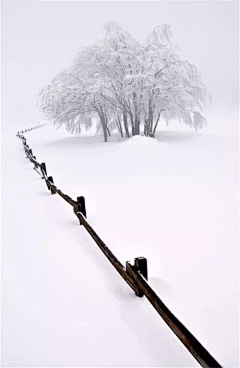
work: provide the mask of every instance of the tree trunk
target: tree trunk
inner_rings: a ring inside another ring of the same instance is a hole
[[[128,127],[128,123],[127,116],[126,112],[123,112],[123,120],[125,132],[125,135],[128,139],[130,136]]]
[[[108,140],[107,130],[106,129],[105,122],[103,122],[102,125],[104,136],[104,141],[107,142]]]
[[[111,134],[109,129],[106,125],[106,129],[109,137],[110,135],[111,137]]]
[[[140,122],[138,109],[137,100],[137,96],[135,92],[133,92],[133,96],[134,112],[135,117],[134,122],[134,131],[133,135],[139,135],[140,131]]]
[[[149,136],[149,133],[152,133],[153,121],[153,114],[152,105],[152,101],[153,100],[149,99],[149,114],[148,123],[147,136]]]
[[[132,136],[136,135],[135,134],[135,129],[133,117],[132,112],[130,112],[130,118],[131,124]]]
[[[119,114],[117,117],[117,126],[122,138],[123,138],[123,131],[120,118],[119,119]]]
[[[139,135],[140,133],[140,120],[136,119],[135,122],[134,136],[135,135]]]
[[[105,120],[105,124],[108,136],[111,136],[110,129],[109,131],[108,124],[108,119],[106,114],[104,114]]]
[[[144,118],[144,135],[147,136],[148,134],[148,119]]]
[[[106,127],[105,122],[105,120],[103,116],[101,120],[104,136],[104,141],[107,142],[108,140],[108,136]]]
[[[101,109],[101,113],[99,110],[98,113],[102,127],[104,136],[104,141],[107,142],[108,140],[108,136],[106,124],[105,116],[102,110],[102,107]]]
[[[161,111],[160,111],[157,118],[153,131],[154,137],[155,135],[156,129],[158,125],[161,113]]]

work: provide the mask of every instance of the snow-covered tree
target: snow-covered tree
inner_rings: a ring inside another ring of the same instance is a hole
[[[195,130],[201,129],[207,122],[201,113],[203,104],[209,96],[198,72],[196,67],[188,62],[181,60],[178,54],[178,46],[172,42],[172,34],[169,26],[164,24],[155,28],[143,43],[137,41],[116,22],[109,22],[104,26],[105,34],[104,38],[90,46],[81,48],[69,68],[58,74],[53,80],[51,84],[43,88],[39,94],[39,105],[45,117],[54,121],[58,126],[65,125],[68,130],[72,132],[80,133],[82,128],[89,129],[92,125],[93,120],[97,120],[97,130],[102,129],[105,141],[112,132],[118,130],[122,137],[140,134],[142,128],[146,136],[155,134],[160,118],[168,124],[170,120],[176,119],[195,128]]]
[[[185,61],[180,60],[178,53],[178,46],[170,41],[173,39],[169,25],[163,25],[155,28],[151,34],[147,38],[144,51],[144,61],[145,69],[144,78],[145,98],[144,115],[145,133],[147,136],[150,132],[154,135],[161,116],[167,123],[172,119],[177,119],[193,127],[197,130],[203,127],[206,122],[200,113],[202,110],[202,105],[208,96],[206,89],[195,66]]]

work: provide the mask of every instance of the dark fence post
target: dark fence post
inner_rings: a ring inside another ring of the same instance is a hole
[[[48,183],[48,179],[49,181],[51,177],[47,177],[46,182],[46,184],[49,191],[50,189],[50,184]]]
[[[126,272],[131,278],[132,280],[131,270],[131,266],[130,261],[127,261],[126,264]],[[137,286],[137,290],[135,291],[135,295],[139,297],[143,297],[144,295],[144,294]]]
[[[44,179],[44,176],[47,176],[46,164],[45,163],[41,163],[40,168],[43,176],[42,179]]]
[[[48,189],[51,190],[51,194],[55,194],[56,193],[53,189],[52,191],[51,185],[47,182],[50,181],[53,185],[54,183],[53,178],[54,177],[50,176],[46,179],[48,179],[48,181],[46,181]]]
[[[137,272],[138,270],[140,274],[147,280],[148,280],[148,276],[147,263],[147,259],[144,257],[139,257],[134,259],[134,267],[135,265]]]
[[[78,209],[77,207],[78,212],[80,212],[85,216],[83,217],[87,218],[86,211],[85,198],[82,196],[78,197],[77,196]]]

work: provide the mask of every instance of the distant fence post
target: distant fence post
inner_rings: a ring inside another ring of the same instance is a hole
[[[78,197],[77,196],[78,210],[78,211],[82,213],[83,214],[85,218],[87,218],[86,211],[85,198],[82,196]]]
[[[44,176],[47,176],[46,164],[45,163],[41,163],[40,167],[43,177],[42,177],[44,180]]]
[[[53,185],[54,183],[53,178],[54,177],[50,176],[46,179],[48,179],[48,181],[46,181],[48,189],[51,190],[51,194],[56,194],[56,192],[52,189],[50,184],[47,182],[50,181]]]
[[[87,218],[86,211],[85,198],[82,196],[78,197],[77,198],[77,212],[81,212],[79,213],[83,214],[84,217]],[[79,220],[80,224],[81,225],[82,225],[81,220]]]

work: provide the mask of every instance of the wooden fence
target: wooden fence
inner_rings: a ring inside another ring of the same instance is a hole
[[[135,258],[133,266],[130,262],[126,262],[126,267],[124,267],[102,240],[87,221],[85,198],[81,196],[74,200],[57,188],[52,176],[48,176],[46,165],[45,163],[39,163],[30,148],[25,137],[18,131],[17,136],[21,139],[27,158],[34,164],[34,168],[46,183],[48,190],[53,194],[57,194],[73,207],[74,214],[78,217],[80,225],[84,227],[109,261],[139,298],[145,296],[157,312],[202,367],[221,367],[220,365],[213,357],[191,333],[174,315],[161,300],[148,283],[148,278],[147,259],[143,257]],[[27,132],[36,128],[34,128],[26,130]]]

